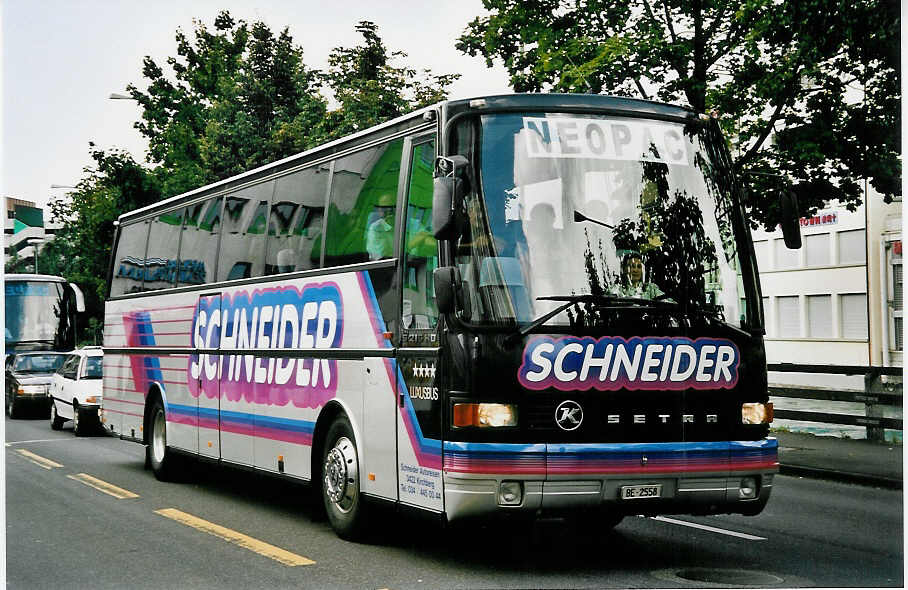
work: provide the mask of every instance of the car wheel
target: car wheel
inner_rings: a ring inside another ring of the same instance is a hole
[[[361,537],[367,521],[367,510],[360,493],[359,462],[352,428],[346,417],[341,416],[333,422],[327,433],[322,460],[322,499],[332,528],[342,539],[354,540]]]
[[[156,478],[161,481],[169,481],[174,479],[176,458],[167,446],[166,431],[166,415],[162,400],[157,399],[152,406],[148,419],[149,433],[148,444],[146,448],[146,457]]]
[[[77,403],[73,403],[73,429],[75,436],[82,437],[85,433],[85,427],[84,422],[81,418],[80,411],[79,407]]]
[[[50,410],[50,426],[52,430],[61,430],[65,420],[58,415],[56,407],[56,402],[52,400]]]
[[[12,397],[9,402],[8,407],[8,414],[11,419],[15,419],[19,417],[20,411],[18,411],[15,397]]]

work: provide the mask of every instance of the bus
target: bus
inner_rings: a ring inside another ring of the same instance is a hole
[[[120,216],[113,246],[105,320],[103,425],[116,436],[146,445],[146,459],[158,479],[174,478],[187,456],[310,483],[319,491],[332,527],[343,539],[359,537],[377,503],[427,513],[450,523],[497,517],[580,516],[608,529],[626,515],[759,513],[767,503],[779,464],[768,395],[759,279],[741,194],[717,121],[684,108],[634,99],[584,95],[518,94],[447,101],[299,154]],[[786,228],[797,227],[790,194],[782,196]]]
[[[77,314],[85,311],[84,296],[78,286],[58,276],[35,274],[4,274],[5,298],[5,354],[30,351],[70,351],[76,347],[76,324]]]

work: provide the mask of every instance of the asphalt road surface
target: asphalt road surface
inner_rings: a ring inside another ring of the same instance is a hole
[[[628,518],[608,535],[558,521],[543,521],[531,527],[492,526],[451,529],[404,515],[386,513],[375,523],[371,542],[358,544],[340,540],[333,533],[308,488],[239,471],[192,463],[184,482],[160,483],[144,467],[143,446],[104,436],[75,438],[69,422],[60,433],[51,430],[46,418],[6,420],[6,495],[6,576],[8,588],[371,588],[376,589],[493,588],[903,586],[903,529],[902,492],[777,475],[769,507],[758,517],[719,516],[715,517]]]

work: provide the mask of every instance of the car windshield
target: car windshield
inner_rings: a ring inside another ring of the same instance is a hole
[[[564,303],[572,298],[597,306],[652,302],[651,308],[672,306],[693,309],[738,327],[746,321],[746,299],[738,257],[740,237],[734,233],[728,175],[712,161],[715,147],[696,126],[654,120],[545,113],[489,115],[482,117],[479,176],[481,189],[466,196],[466,226],[455,247],[456,259],[472,303],[471,322],[525,324],[562,308],[546,325],[576,325],[577,309]]]
[[[20,373],[52,373],[61,366],[66,356],[62,354],[30,354],[28,355],[18,355],[13,366],[13,371]]]
[[[83,377],[89,379],[95,378],[96,379],[102,378],[102,357],[98,356],[90,356],[86,358],[86,363]]]

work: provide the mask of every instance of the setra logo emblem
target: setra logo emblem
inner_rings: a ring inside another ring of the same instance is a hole
[[[569,431],[575,430],[581,425],[583,418],[583,411],[579,403],[572,400],[567,400],[558,405],[555,412],[555,419],[556,423],[562,430]]]

